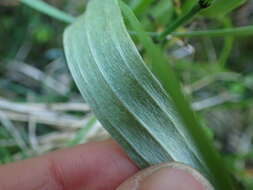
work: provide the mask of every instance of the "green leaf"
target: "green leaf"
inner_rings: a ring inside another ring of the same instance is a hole
[[[119,142],[133,160],[142,168],[155,164],[171,161],[178,161],[189,165],[197,169],[210,180],[217,189],[233,189],[225,173],[217,162],[217,158],[213,154],[208,155],[208,151],[213,152],[208,144],[203,155],[203,149],[207,141],[203,141],[201,150],[192,136],[179,115],[170,96],[166,92],[162,85],[147,67],[138,52],[126,29],[117,0],[93,0],[88,5],[86,14],[78,18],[76,22],[66,29],[64,36],[64,48],[68,64],[75,81],[79,89],[86,100],[90,105],[95,114],[102,124],[109,132],[115,140]],[[167,80],[162,69],[167,67],[162,64],[161,68],[158,63],[158,67],[154,67],[156,75],[161,72],[166,82]],[[154,48],[155,52],[150,57],[153,61],[158,59],[161,54],[157,48]],[[206,135],[195,130],[195,139],[197,134],[204,135],[196,137],[202,140]],[[154,47],[151,41],[146,38],[141,41],[146,42]],[[173,96],[176,96],[181,89],[176,85],[176,90]],[[211,158],[215,160],[211,160],[214,164],[209,163]],[[209,160],[205,157],[210,156]],[[169,87],[173,89],[174,85]],[[214,166],[217,168],[210,168]]]
[[[164,88],[171,97],[173,102],[176,106],[177,111],[180,115],[186,127],[184,128],[186,134],[190,135],[188,138],[195,142],[190,145],[196,144],[196,148],[200,151],[204,161],[214,176],[219,176],[219,180],[213,183],[219,183],[214,187],[222,187],[219,189],[226,189],[228,177],[223,166],[222,161],[217,154],[217,153],[210,141],[205,134],[205,129],[200,125],[195,116],[181,89],[180,84],[172,68],[168,62],[168,58],[164,55],[159,47],[154,44],[143,28],[131,9],[125,4],[121,3],[121,8],[124,15],[126,19],[134,31],[136,31],[136,35],[139,41],[144,47],[147,53],[147,60],[151,69],[156,76],[159,80]]]
[[[222,16],[227,14],[247,1],[245,0],[216,0],[211,7],[207,9],[202,12],[203,15],[206,16],[213,17]]]
[[[144,16],[140,18],[138,18],[142,20],[142,24],[144,25],[146,29],[153,31],[157,29],[156,27],[158,26],[163,27],[161,26],[166,26],[171,20],[173,16],[174,10],[173,3],[174,2],[165,0],[161,0],[154,4],[152,4],[152,7],[148,9],[147,14],[144,14]],[[149,16],[146,15],[148,14]],[[153,19],[150,19],[151,18]]]
[[[198,1],[199,0],[185,0],[182,6],[182,13],[185,13],[191,9]]]
[[[232,50],[234,42],[234,36],[226,36],[224,37],[223,48],[220,54],[220,56],[218,62],[220,65],[221,69],[224,69],[226,65],[227,60],[228,60]],[[230,28],[232,27],[232,23],[231,19],[226,17],[223,17],[219,20],[223,23],[225,28]]]
[[[210,7],[205,10],[204,10],[200,13],[205,16],[212,17],[223,16],[229,13],[247,1],[248,0],[215,0]],[[188,12],[186,11],[189,10],[200,0],[186,0],[182,7],[182,11],[184,12]]]
[[[150,13],[156,22],[160,22],[162,24],[166,25],[171,19],[173,15],[173,3],[172,1],[162,0],[164,1],[159,1],[150,11],[152,12]]]
[[[134,12],[138,15],[143,14],[145,11],[150,5],[154,0],[138,0],[134,2],[133,6]]]

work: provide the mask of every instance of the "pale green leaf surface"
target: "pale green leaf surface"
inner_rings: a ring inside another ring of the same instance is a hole
[[[86,13],[77,20],[74,24],[67,28],[64,35],[64,46],[68,65],[80,91],[93,110],[95,114],[105,128],[109,131],[113,138],[119,142],[128,153],[131,158],[142,168],[155,164],[170,161],[178,161],[189,165],[199,170],[215,184],[208,168],[203,161],[202,156],[194,145],[186,132],[185,127],[174,107],[170,98],[159,82],[149,70],[140,56],[125,27],[117,0],[94,0],[89,3]]]
[[[164,90],[145,65],[129,36],[122,20],[120,11],[115,0],[107,0],[99,3],[95,0],[90,3],[89,8],[85,15],[78,20],[74,25],[68,28],[65,34],[65,46],[66,56],[72,73],[79,87],[85,98],[90,104],[99,119],[103,123],[105,127],[113,128],[113,131],[120,140],[122,135],[126,141],[121,143],[126,144],[140,153],[139,157],[146,162],[150,164],[159,163],[163,161],[178,160],[183,161],[193,166],[199,166],[199,161],[185,142],[184,137],[178,130],[181,123],[173,109]],[[146,164],[139,163],[142,167],[146,167]],[[100,10],[99,12],[89,11],[90,10]],[[168,136],[170,141],[168,142]]]
[[[134,31],[136,31],[137,37],[140,42],[143,46],[147,53],[147,61],[148,61],[152,71],[156,76],[159,80],[166,91],[172,98],[176,106],[177,110],[184,121],[185,127],[179,129],[188,137],[185,139],[187,144],[195,151],[200,150],[198,151],[202,153],[196,153],[196,155],[201,155],[202,159],[209,169],[213,176],[220,176],[218,177],[213,177],[216,178],[214,183],[216,188],[222,189],[226,188],[227,189],[229,181],[226,171],[219,156],[211,143],[205,134],[205,132],[195,117],[193,112],[188,102],[184,96],[181,89],[180,84],[172,68],[168,62],[168,58],[164,55],[159,47],[153,43],[149,36],[145,32],[141,24],[136,17],[133,12],[127,5],[121,1],[120,5],[123,13],[126,19]]]

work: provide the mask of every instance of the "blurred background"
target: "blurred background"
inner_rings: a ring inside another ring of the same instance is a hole
[[[66,64],[62,44],[62,35],[66,24],[42,14],[14,0],[0,0],[0,163],[2,164],[43,154],[60,148],[90,141],[95,141],[110,138],[92,114],[89,107],[80,95],[71,77]],[[166,51],[170,57],[171,63],[183,84],[185,93],[189,98],[202,124],[225,160],[235,177],[248,189],[253,189],[253,67],[253,33],[252,36],[213,38],[200,37],[196,38],[170,38],[166,46]],[[228,16],[214,17],[199,16],[190,23],[179,30],[184,31],[201,29],[222,28],[237,26],[253,25],[253,1],[249,0],[232,11]],[[168,22],[181,14],[186,0],[159,0],[152,3],[150,7],[137,15],[147,31],[156,32],[162,31]],[[72,15],[79,15],[84,11],[87,1],[67,0],[47,0],[48,3]],[[136,45],[145,58],[145,52],[142,52],[142,45]],[[134,1],[126,1],[133,5]]]

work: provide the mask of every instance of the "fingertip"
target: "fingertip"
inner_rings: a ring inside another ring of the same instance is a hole
[[[91,143],[80,145],[70,150],[66,150],[57,152],[50,156],[54,159],[61,177],[65,184],[66,189],[72,188],[84,187],[87,189],[99,189],[108,190],[114,189],[127,178],[137,172],[138,170],[137,166],[130,160],[119,146],[118,144],[111,140],[107,140],[107,141]]]
[[[152,189],[161,190],[175,189],[186,190],[213,190],[213,189],[209,182],[195,170],[189,167],[182,164],[176,163],[167,163],[165,164],[157,165],[142,171],[138,173],[122,184],[117,190],[154,190]]]
[[[3,189],[21,190],[34,189],[40,190],[41,189],[62,189],[66,190],[73,189],[85,189],[108,190],[114,189],[127,178],[137,172],[138,168],[134,165],[119,146],[114,141],[108,141],[89,143],[71,148],[69,148],[44,155],[44,156],[6,165],[0,168],[0,188],[5,187]]]

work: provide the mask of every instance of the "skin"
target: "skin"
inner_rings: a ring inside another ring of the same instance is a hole
[[[206,188],[188,172],[176,163],[167,163],[154,166],[138,172],[139,170],[137,166],[132,162],[115,142],[111,140],[101,142],[89,143],[72,148],[68,148],[61,150],[39,157],[5,165],[0,167],[0,190],[85,190],[133,190],[140,189],[151,190],[156,189],[163,190],[204,190]]]
[[[41,157],[40,157],[5,165],[0,168],[0,189],[3,190],[71,190],[110,190],[115,189],[127,178],[136,173],[138,169],[123,152],[115,142],[110,140],[108,141],[90,143],[83,145],[54,152]]]

